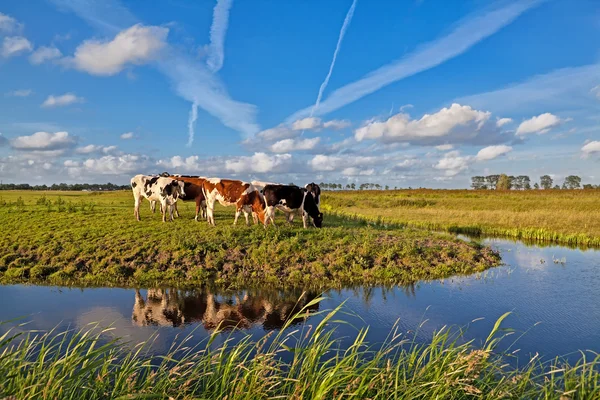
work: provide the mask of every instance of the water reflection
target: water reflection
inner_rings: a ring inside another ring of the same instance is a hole
[[[317,296],[311,293],[295,296],[289,294],[284,296],[275,294],[268,296],[253,294],[246,292],[220,296],[210,292],[194,291],[185,291],[173,289],[148,289],[145,298],[139,290],[135,290],[135,300],[132,313],[132,322],[138,326],[167,326],[176,327],[192,324],[200,324],[208,331],[216,329],[226,330],[235,328],[242,329],[249,329],[253,327],[261,327],[266,330],[280,329],[291,316],[300,311]],[[305,308],[307,312],[318,310],[318,303]],[[294,324],[300,323],[302,319],[295,319]]]

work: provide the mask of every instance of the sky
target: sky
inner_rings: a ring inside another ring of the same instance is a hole
[[[397,187],[468,188],[471,176],[495,174],[529,175],[534,182],[547,173],[559,184],[568,175],[580,175],[583,183],[600,184],[600,3],[596,0],[475,0],[453,1],[415,0],[393,1],[339,0],[241,1],[237,0],[144,2],[129,0],[10,0],[0,3],[0,179],[5,183],[127,183],[134,174],[177,173],[216,177],[302,184],[310,182],[373,183]]]

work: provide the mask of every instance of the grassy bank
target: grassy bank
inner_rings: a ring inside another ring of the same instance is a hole
[[[499,264],[499,255],[488,248],[462,242],[447,235],[433,234],[413,229],[387,230],[370,227],[361,222],[327,215],[323,229],[302,229],[300,221],[290,228],[280,219],[278,228],[265,229],[261,226],[232,226],[233,209],[217,208],[217,228],[193,220],[193,203],[183,203],[179,208],[182,216],[173,223],[162,223],[159,214],[151,214],[147,201],[141,211],[142,221],[136,222],[133,216],[133,200],[130,192],[93,193],[71,192],[0,192],[0,225],[4,234],[0,237],[0,283],[31,283],[65,285],[171,286],[175,287],[196,286],[212,282],[215,286],[228,287],[255,285],[299,286],[320,289],[352,284],[383,284],[406,283],[422,279],[432,279],[481,271]]]
[[[324,211],[342,216],[356,216],[373,222],[394,223],[398,225],[476,235],[492,235],[527,240],[533,240],[585,246],[600,246],[600,195],[599,191],[569,190],[492,191],[452,190],[424,190],[324,192],[322,203]]]
[[[464,342],[455,330],[443,329],[435,334],[429,344],[420,344],[394,331],[390,333],[388,341],[381,346],[374,347],[365,342],[366,330],[358,331],[351,345],[343,350],[339,340],[333,339],[334,328],[328,323],[337,315],[335,311],[330,313],[316,326],[304,326],[297,330],[287,326],[273,336],[254,341],[249,336],[235,343],[226,340],[224,345],[211,345],[217,334],[197,346],[188,346],[185,339],[175,344],[165,356],[152,356],[148,351],[152,343],[124,344],[118,340],[106,343],[102,335],[110,333],[93,327],[75,332],[25,333],[21,336],[8,333],[0,338],[0,374],[4,377],[0,385],[1,397],[24,399],[167,399],[262,399],[270,398],[315,399],[367,398],[372,399],[597,399],[600,395],[600,356],[584,352],[576,365],[568,365],[559,359],[544,364],[534,357],[529,363],[515,370],[507,365],[507,356],[494,352],[501,338],[500,325],[504,316],[499,319],[485,343]]]

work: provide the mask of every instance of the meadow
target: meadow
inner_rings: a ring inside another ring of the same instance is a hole
[[[600,246],[600,190],[533,190],[521,191],[465,190],[446,190],[416,189],[412,190],[373,191],[325,191],[322,197],[322,208],[325,213],[341,216],[361,219],[382,224],[390,224],[472,235],[498,236],[515,239],[556,243],[567,245],[588,246]]]
[[[220,332],[216,331],[204,342],[194,346],[189,335],[174,343],[167,354],[160,356],[152,354],[152,340],[139,343],[126,343],[117,338],[110,341],[111,329],[92,324],[80,330],[51,331],[44,333],[17,329],[0,336],[0,373],[4,378],[0,385],[0,395],[17,399],[247,399],[287,398],[292,399],[337,399],[346,398],[367,399],[597,399],[600,395],[600,355],[590,352],[582,352],[580,360],[570,365],[560,359],[545,361],[534,355],[526,365],[510,367],[510,353],[497,351],[499,343],[509,340],[510,330],[501,326],[508,313],[499,318],[486,339],[480,342],[466,341],[460,329],[443,328],[434,333],[429,343],[419,344],[412,335],[393,329],[384,343],[374,347],[365,340],[368,328],[357,330],[347,348],[335,336],[336,319],[342,311],[340,306],[336,310],[312,312],[324,316],[318,324],[292,327],[292,317],[279,332],[273,331],[257,341],[248,336],[239,340],[216,340]],[[304,318],[310,307],[322,299],[316,298],[297,314],[296,318]]]
[[[280,214],[277,228],[264,229],[260,224],[247,227],[243,224],[233,225],[233,208],[216,208],[217,227],[193,221],[194,203],[179,203],[181,217],[172,222],[162,223],[159,213],[151,214],[148,201],[143,203],[140,222],[135,221],[133,214],[133,199],[130,191],[108,192],[46,192],[0,191],[0,223],[4,233],[0,239],[0,283],[24,283],[90,286],[151,286],[194,287],[202,285],[224,288],[271,285],[281,287],[299,287],[322,289],[349,285],[406,283],[477,272],[499,265],[501,259],[496,251],[476,243],[466,243],[446,234],[437,234],[411,228],[389,229],[360,220],[325,214],[324,229],[303,229],[300,221],[288,227]]]

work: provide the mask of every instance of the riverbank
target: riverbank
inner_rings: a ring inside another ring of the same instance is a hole
[[[334,213],[340,216],[354,218],[358,217],[367,221],[463,234],[497,236],[522,240],[551,242],[568,245],[591,246],[596,247],[600,246],[600,190],[530,190],[526,191],[460,190],[443,190],[419,189],[415,190],[372,191],[354,191],[324,192],[322,199],[324,212]]]
[[[210,227],[205,222],[193,222],[193,203],[182,203],[179,207],[181,217],[172,223],[162,223],[159,214],[151,214],[147,201],[141,211],[142,221],[136,222],[133,216],[133,200],[130,192],[93,193],[77,192],[17,192],[1,192],[0,223],[6,233],[0,239],[0,283],[24,283],[85,286],[167,286],[185,288],[210,284],[217,287],[228,288],[271,285],[281,287],[303,287],[318,290],[358,284],[398,284],[479,272],[501,264],[498,253],[487,247],[461,241],[449,235],[431,233],[413,229],[381,229],[344,218],[326,215],[323,229],[302,229],[300,222],[289,228],[280,217],[278,228],[265,229],[261,226],[232,226],[233,212],[232,208],[218,208],[216,216],[218,227]]]
[[[0,386],[0,393],[3,397],[23,399],[75,398],[80,399],[121,398],[203,398],[207,399],[304,398],[316,399],[329,398],[420,398],[486,399],[497,398],[591,399],[600,396],[600,357],[596,354],[583,352],[576,365],[569,365],[559,359],[546,362],[535,356],[529,363],[516,369],[508,366],[509,355],[496,352],[497,346],[507,333],[500,327],[507,313],[497,321],[484,343],[465,342],[457,329],[443,329],[434,334],[429,344],[417,344],[412,335],[393,331],[386,342],[374,347],[365,341],[366,330],[357,331],[349,340],[350,346],[346,347],[334,336],[335,322],[339,309],[332,311],[316,312],[325,317],[315,326],[290,327],[292,319],[277,333],[273,332],[257,341],[248,336],[238,341],[217,340],[218,331],[200,345],[189,345],[189,340],[182,337],[165,356],[152,356],[152,340],[137,344],[111,339],[111,331],[92,324],[78,331],[25,332],[9,332],[0,337],[0,372],[5,378]],[[321,299],[314,299],[296,316],[301,318]]]

